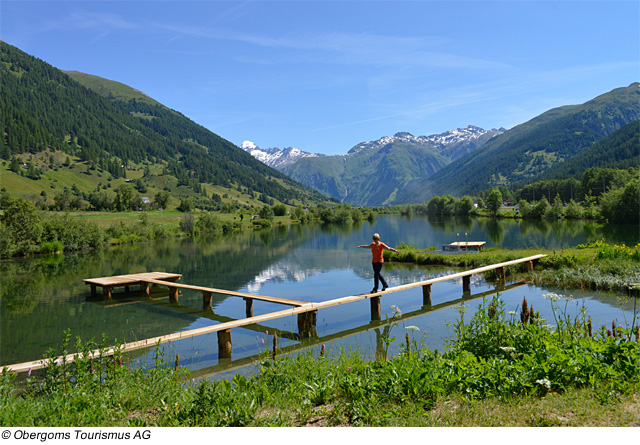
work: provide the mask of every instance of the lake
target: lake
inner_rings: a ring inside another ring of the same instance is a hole
[[[245,317],[245,302],[239,297],[213,295],[212,308],[203,310],[201,291],[181,290],[178,303],[170,303],[166,287],[158,287],[146,299],[117,288],[111,301],[89,298],[90,288],[81,280],[88,278],[154,271],[162,271],[182,274],[181,283],[315,302],[368,292],[372,287],[371,253],[355,246],[369,243],[374,232],[380,233],[382,241],[392,246],[403,244],[425,247],[463,240],[487,242],[487,246],[514,248],[539,247],[556,250],[604,238],[609,242],[631,245],[640,242],[638,227],[602,225],[591,221],[531,221],[472,219],[435,219],[382,214],[373,221],[346,227],[311,224],[280,225],[269,229],[249,230],[222,237],[202,236],[115,247],[92,252],[24,258],[0,262],[0,366],[39,359],[51,348],[58,349],[68,328],[74,341],[77,336],[100,343],[104,333],[108,345],[160,336]],[[295,353],[312,348],[317,354],[324,343],[328,355],[343,351],[369,356],[397,353],[408,331],[412,340],[431,349],[444,350],[451,326],[464,310],[467,320],[485,297],[499,291],[508,312],[519,310],[523,297],[553,325],[551,302],[542,296],[553,293],[574,297],[572,301],[562,302],[562,309],[576,316],[583,304],[596,325],[631,322],[634,301],[620,301],[617,294],[525,285],[508,281],[504,290],[474,274],[471,283],[471,295],[463,296],[461,279],[433,284],[431,309],[422,307],[422,290],[418,288],[382,296],[382,320],[372,320],[369,300],[319,310],[317,318],[317,337],[297,340],[297,317],[289,317],[231,330],[233,351],[231,359],[219,359],[215,332],[171,343],[162,348],[168,363],[179,353],[181,365],[192,369],[195,378],[229,378],[233,373],[252,374],[257,355],[270,349],[274,332],[278,334],[279,353]],[[419,267],[414,265],[386,263],[382,273],[392,287],[460,271],[449,267]],[[153,363],[154,348],[130,353],[135,367]],[[254,316],[286,309],[284,305],[254,301]]]

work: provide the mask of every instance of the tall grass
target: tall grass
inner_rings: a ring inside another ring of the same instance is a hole
[[[343,352],[332,358],[312,350],[294,357],[278,357],[275,361],[267,352],[258,364],[259,372],[253,379],[237,375],[230,381],[189,381],[189,373],[167,362],[158,348],[155,366],[145,369],[129,369],[118,350],[113,358],[105,355],[72,363],[52,362],[40,379],[29,377],[20,390],[13,375],[4,371],[0,378],[0,424],[7,426],[142,426],[296,426],[308,424],[370,426],[438,424],[443,405],[453,400],[459,404],[498,403],[501,418],[508,419],[521,401],[526,404],[567,393],[572,401],[577,391],[588,399],[594,419],[605,409],[616,416],[616,410],[607,408],[638,396],[640,389],[640,344],[638,340],[638,311],[623,325],[593,329],[586,311],[574,318],[565,314],[561,296],[548,295],[555,319],[544,320],[523,301],[519,312],[505,312],[504,303],[497,297],[484,301],[474,316],[465,321],[464,305],[460,307],[460,316],[451,326],[452,334],[443,353],[417,346],[407,333],[405,346],[396,357],[375,361],[358,354]],[[548,425],[546,418],[534,417],[518,424]],[[96,346],[77,340],[76,349],[86,352]],[[474,418],[460,418],[458,424],[476,425]],[[60,353],[70,349],[67,336]]]
[[[538,265],[533,272],[527,271],[524,263],[506,268],[506,275],[511,279],[523,279],[536,284],[548,284],[556,286],[621,291],[628,291],[633,284],[640,283],[640,246],[610,245],[600,239],[600,241],[558,251],[550,251],[543,249],[514,250],[491,248],[479,253],[456,255],[446,255],[430,253],[432,249],[420,250],[411,246],[401,246],[399,254],[385,252],[385,260],[390,261],[414,263],[420,265],[443,265],[457,267],[474,268],[538,254],[548,255],[538,261]],[[496,279],[496,271],[485,272],[487,279]]]

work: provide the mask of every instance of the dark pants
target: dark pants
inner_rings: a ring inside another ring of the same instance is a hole
[[[383,288],[387,288],[388,286],[385,280],[380,273],[382,268],[383,263],[379,262],[379,263],[374,262],[372,263],[374,274],[374,289],[377,290],[380,282],[382,283]]]

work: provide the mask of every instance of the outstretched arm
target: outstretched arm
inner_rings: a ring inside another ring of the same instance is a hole
[[[361,245],[357,246],[357,248],[368,248],[371,246],[367,245]]]
[[[399,251],[394,248],[390,247],[385,245],[384,248],[384,250],[393,251],[391,252],[399,253]]]

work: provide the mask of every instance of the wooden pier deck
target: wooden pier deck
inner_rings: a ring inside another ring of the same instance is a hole
[[[84,283],[91,286],[91,294],[93,297],[97,296],[97,287],[102,287],[104,299],[112,299],[112,290],[116,287],[124,287],[127,292],[130,286],[135,285],[141,285],[141,293],[149,294],[148,287],[148,279],[174,282],[180,279],[182,275],[178,274],[161,272],[144,273],[106,277],[84,279]]]
[[[483,241],[472,241],[466,242],[455,242],[448,244],[443,244],[443,251],[458,251],[456,250],[465,251],[474,250],[478,251],[482,251],[487,242]]]
[[[371,320],[379,320],[381,315],[380,304],[381,296],[419,287],[423,288],[423,305],[431,307],[431,286],[435,283],[462,278],[463,293],[470,294],[470,276],[497,269],[500,281],[505,282],[505,267],[525,263],[528,270],[532,270],[535,262],[547,255],[540,254],[491,265],[417,282],[388,288],[383,292],[369,293],[344,297],[326,301],[313,303],[257,295],[198,286],[184,285],[153,278],[146,274],[140,274],[119,276],[120,280],[114,285],[122,285],[129,280],[130,285],[135,279],[139,283],[152,283],[170,286],[170,296],[174,293],[177,299],[177,287],[203,291],[203,301],[213,293],[218,293],[243,297],[247,302],[247,318],[219,323],[214,325],[123,344],[118,348],[123,352],[127,352],[155,346],[161,344],[215,332],[218,334],[219,358],[231,358],[232,351],[230,329],[242,327],[284,317],[298,315],[298,328],[300,337],[315,336],[315,327],[318,310],[367,299],[371,301]],[[295,306],[289,309],[254,316],[249,315],[249,302],[254,299]],[[47,360],[40,360],[3,366],[13,372],[24,372],[43,368],[47,366]],[[116,277],[105,277],[103,282],[96,279],[83,280],[88,284],[112,286],[114,281],[107,280]],[[114,354],[114,347],[104,351],[96,350],[91,353],[96,356]],[[77,355],[71,354],[65,357],[67,361],[73,361]],[[178,279],[179,274],[173,274],[172,279]],[[56,362],[64,357],[57,357]]]

